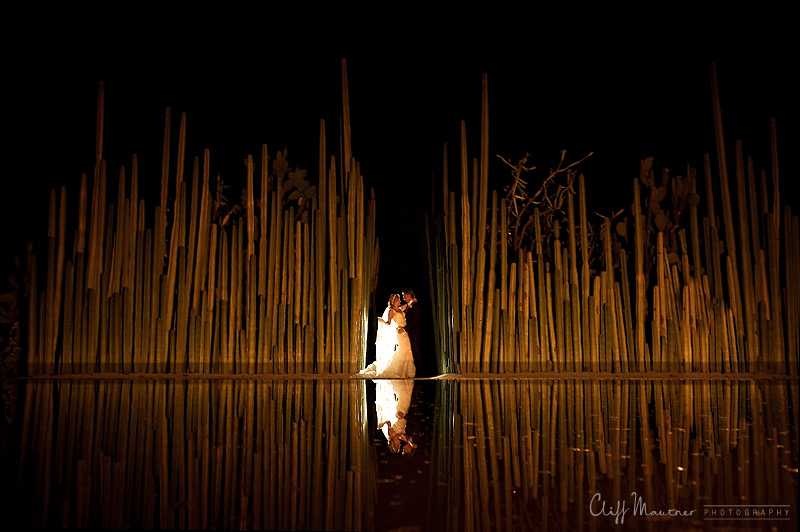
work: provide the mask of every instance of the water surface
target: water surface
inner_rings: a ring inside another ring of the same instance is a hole
[[[377,428],[376,382],[357,379],[176,378],[172,379],[30,379],[22,384],[23,416],[17,440],[16,484],[9,505],[19,525],[37,527],[314,529],[347,530],[621,530],[625,529],[796,530],[798,393],[797,380],[669,379],[454,379],[414,381],[405,432],[418,447],[413,453],[391,453],[384,432]]]

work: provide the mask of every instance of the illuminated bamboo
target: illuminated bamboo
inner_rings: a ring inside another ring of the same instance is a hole
[[[72,260],[65,261],[66,197],[62,190],[60,210],[53,203],[48,233],[51,243],[43,319],[31,319],[31,345],[36,348],[30,357],[32,372],[141,371],[161,372],[214,371],[298,370],[298,366],[309,366],[314,371],[355,371],[363,356],[356,353],[366,349],[368,302],[375,285],[377,241],[374,231],[375,209],[364,205],[364,184],[354,160],[344,190],[338,191],[334,174],[329,178],[323,164],[318,191],[321,209],[313,209],[309,222],[294,219],[291,208],[282,210],[283,181],[279,179],[271,191],[267,172],[262,168],[259,218],[256,211],[254,165],[249,157],[244,217],[226,227],[210,223],[209,158],[205,151],[201,186],[199,159],[195,159],[191,185],[183,180],[187,118],[182,115],[174,177],[170,181],[170,111],[166,111],[160,204],[156,208],[154,229],[146,229],[144,203],[138,197],[138,167],[135,157],[128,196],[124,168],[120,170],[115,204],[105,204],[105,162],[102,158],[102,106],[99,106],[95,172],[88,243],[88,260],[84,262],[86,179],[82,178],[78,226]],[[315,333],[305,325],[310,308],[334,308],[342,302],[349,308],[333,317],[338,331],[318,321]],[[319,248],[307,246],[310,224],[323,239]],[[210,339],[222,336],[218,358],[212,360]],[[320,134],[322,159],[326,159],[323,123]],[[321,283],[320,295],[315,304],[308,299]],[[174,199],[168,217],[167,201],[174,183]],[[326,346],[339,345],[333,360]],[[269,160],[263,147],[262,166]],[[344,270],[351,281],[339,279]],[[62,298],[64,290],[69,290],[71,298]],[[30,305],[32,315],[39,312],[35,305]]]

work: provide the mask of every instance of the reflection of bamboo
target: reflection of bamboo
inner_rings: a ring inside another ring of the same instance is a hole
[[[585,466],[587,454],[587,442],[585,433],[584,386],[585,383],[581,381],[576,381],[571,383],[573,394],[574,421],[573,428],[575,432],[575,437],[574,458],[576,462],[574,477],[575,480],[574,485],[573,500],[577,502],[578,508],[579,523],[578,528],[583,530],[584,526],[585,502],[584,497],[587,492],[585,489]]]
[[[468,419],[472,419],[475,424],[474,440],[475,439],[476,462],[478,474],[477,490],[480,496],[479,515],[475,517],[480,519],[481,529],[485,530],[489,528],[490,518],[489,510],[492,505],[489,492],[489,475],[486,462],[487,452],[486,448],[487,442],[494,436],[489,431],[484,429],[482,401],[479,387],[477,382],[471,382],[468,387],[470,391],[468,396],[470,416]]]
[[[567,416],[568,402],[566,398],[565,382],[561,381],[554,386],[554,395],[558,394],[557,406],[558,416],[558,433],[564,435],[557,440],[558,455],[559,459],[557,468],[553,467],[555,464],[551,462],[551,470],[554,474],[556,470],[560,479],[560,507],[562,512],[566,512],[569,505],[569,496],[568,489],[572,482],[569,473],[569,462],[568,458],[572,454],[567,452],[571,447],[569,439],[574,433],[573,427],[567,427]],[[555,450],[556,445],[552,446]]]
[[[82,383],[31,383],[31,399],[39,413],[27,420],[25,428],[37,453],[35,464],[26,458],[20,471],[22,478],[30,478],[41,524],[86,527],[94,523],[111,528],[173,526],[196,528],[243,526],[265,528],[314,528],[310,521],[320,512],[318,503],[307,513],[305,504],[317,490],[304,463],[318,461],[338,464],[330,485],[337,494],[333,518],[322,516],[336,528],[359,529],[370,527],[361,509],[375,502],[370,466],[364,466],[368,444],[365,439],[355,440],[364,420],[363,382],[341,383],[331,390],[331,383],[292,383],[216,382],[213,388],[202,382],[109,382],[101,385],[97,412],[92,407],[96,400],[79,392],[95,386]],[[191,387],[196,387],[194,397],[211,389],[221,396],[220,407],[201,416],[196,430],[189,430],[189,418],[182,416]],[[314,390],[333,399],[332,411],[343,410],[338,436],[326,432],[329,410],[315,412],[307,402],[314,397]],[[342,442],[344,446],[313,447],[313,430]],[[70,421],[69,425],[53,418],[54,406],[47,397],[60,398],[58,408]],[[50,443],[58,441],[79,452],[58,454]],[[117,438],[109,437],[108,427],[119,427]],[[120,397],[119,406],[103,398]],[[256,392],[264,388],[270,398]],[[277,420],[288,413],[287,422]]]
[[[544,467],[542,474],[542,503],[544,507],[548,507],[550,499],[550,490],[551,480],[555,479],[556,469],[555,459],[556,435],[555,430],[549,430],[545,431],[544,427],[550,429],[556,426],[555,413],[558,407],[557,401],[556,388],[552,383],[548,383],[543,389],[542,400],[543,398],[542,409],[544,415],[542,421],[542,438],[543,442],[541,462]],[[543,525],[547,529],[547,513],[544,514]]]
[[[449,457],[436,471],[450,511],[442,516],[441,528],[452,530],[468,528],[488,518],[491,528],[506,528],[525,521],[527,510],[533,508],[545,528],[553,519],[568,529],[583,529],[595,520],[584,521],[589,496],[599,492],[605,502],[635,491],[650,508],[654,506],[700,510],[699,499],[725,503],[749,504],[783,500],[782,492],[790,496],[795,492],[791,470],[797,459],[786,447],[790,440],[787,394],[788,383],[743,381],[636,381],[625,380],[584,382],[565,380],[554,382],[525,380],[492,382],[442,382],[444,400],[438,408],[453,414],[438,417],[434,451]],[[738,421],[740,445],[723,443],[725,420],[730,402],[740,397],[758,410],[748,422]],[[525,452],[524,440],[538,442],[540,433],[543,447],[542,491],[536,478],[531,482],[531,465],[538,478],[538,451]],[[591,443],[582,434],[592,423],[580,413],[597,408],[599,423]],[[579,404],[581,386],[594,384],[601,400],[585,408],[584,404],[593,402],[590,394]],[[520,433],[520,478],[514,473],[514,431]],[[452,465],[459,464],[459,475],[464,475],[455,488]],[[521,486],[523,505],[508,493]],[[460,508],[464,508],[465,525],[454,519]],[[497,473],[493,475],[489,461],[498,460]],[[465,446],[451,445],[457,434]],[[648,417],[655,411],[655,425]],[[723,393],[714,393],[715,383]],[[504,414],[498,416],[498,402]],[[500,497],[491,493],[499,488]]]

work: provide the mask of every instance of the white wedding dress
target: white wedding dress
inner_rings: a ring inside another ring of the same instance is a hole
[[[370,378],[413,378],[416,372],[408,332],[398,333],[397,328],[406,326],[405,315],[401,312],[395,312],[390,323],[388,319],[390,307],[387,307],[381,319],[378,320],[378,327],[376,337],[376,361],[360,371],[360,375]]]
[[[389,431],[390,427],[395,434],[405,434],[406,424],[405,416],[410,408],[411,396],[413,392],[414,381],[410,379],[385,379],[376,381],[376,397],[375,401],[378,426],[388,441],[390,437]],[[398,415],[402,413],[402,418]]]

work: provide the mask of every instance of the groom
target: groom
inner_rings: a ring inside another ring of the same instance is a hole
[[[401,307],[405,314],[407,324],[405,329],[409,336],[415,366],[417,369],[417,375],[420,374],[422,358],[421,355],[420,338],[421,334],[420,325],[420,309],[417,308],[417,300],[412,289],[408,288],[402,291],[402,296],[405,302]]]

